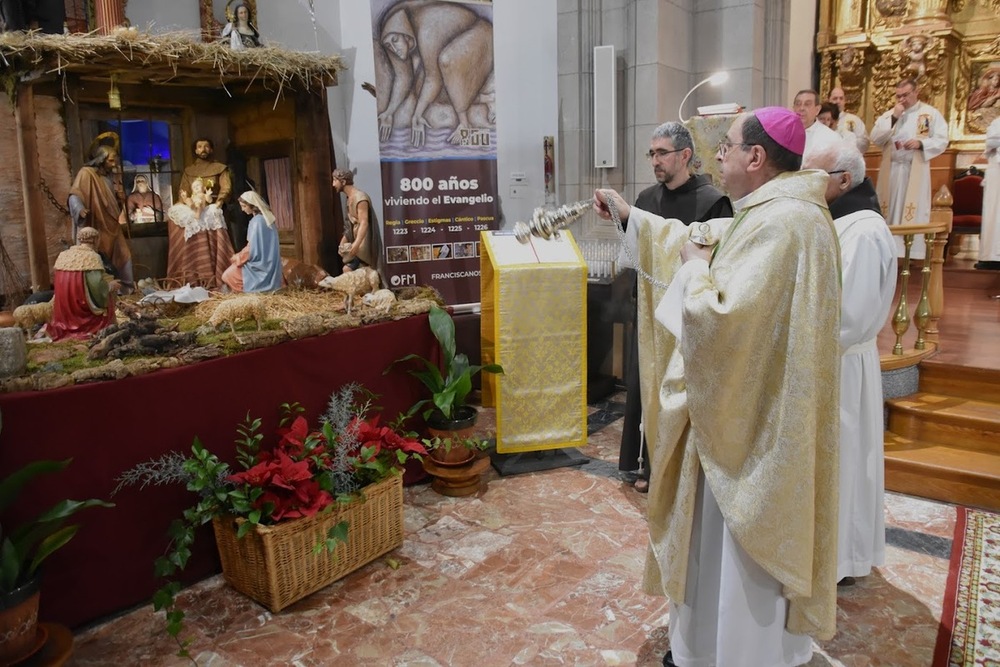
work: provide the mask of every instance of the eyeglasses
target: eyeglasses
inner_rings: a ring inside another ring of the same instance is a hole
[[[647,159],[651,160],[664,158],[670,154],[680,152],[684,150],[684,148],[680,149],[669,150],[661,149],[651,150],[646,153]]]
[[[719,142],[717,149],[718,153],[724,158],[728,153],[731,148],[735,146],[746,147],[757,145],[757,144],[741,142],[732,142],[727,139],[724,139]]]
[[[834,175],[838,174],[847,173],[847,170],[834,170],[825,172],[829,175]]]

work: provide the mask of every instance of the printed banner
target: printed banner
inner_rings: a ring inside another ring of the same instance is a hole
[[[497,186],[492,6],[490,2],[439,0],[372,0],[377,101],[383,195],[383,234],[388,286],[431,285],[451,304],[479,302],[480,295],[479,237],[482,230],[496,230],[499,225]]]

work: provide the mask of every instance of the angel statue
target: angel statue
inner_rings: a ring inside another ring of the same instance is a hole
[[[263,47],[263,42],[254,22],[249,4],[239,2],[232,6],[227,6],[226,15],[228,22],[222,30],[221,37],[223,41],[228,39],[230,47],[234,50],[239,50],[247,48]]]

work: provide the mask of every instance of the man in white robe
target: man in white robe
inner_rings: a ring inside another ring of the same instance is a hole
[[[806,151],[817,150],[824,146],[830,145],[840,139],[838,133],[817,120],[821,107],[819,95],[816,91],[807,89],[797,92],[793,102],[793,111],[798,115],[806,133]]]
[[[845,109],[846,98],[844,90],[837,86],[830,93],[828,101],[838,106],[840,114],[836,130],[842,137],[853,138],[860,152],[864,153],[868,149],[869,141],[866,126],[861,118]]]
[[[878,118],[871,131],[871,141],[883,150],[883,154],[877,184],[877,191],[883,215],[890,225],[926,225],[930,222],[931,196],[930,161],[944,152],[948,144],[948,126],[941,113],[918,98],[918,87],[914,79],[905,79],[896,84],[895,95],[898,104]],[[923,260],[926,255],[924,234],[917,234],[912,245],[911,258]],[[901,258],[904,254],[903,236],[896,236],[897,254]]]
[[[985,143],[985,155],[988,161],[985,178],[981,229],[979,251],[979,261],[975,268],[1000,269],[1000,117],[992,121],[988,128]]]
[[[812,657],[812,637],[825,640],[835,634],[836,580],[837,449],[839,378],[839,271],[835,232],[823,197],[827,176],[818,172],[798,173],[806,134],[795,113],[773,106],[737,118],[718,151],[725,188],[735,197],[737,214],[713,250],[711,244],[719,229],[697,225],[688,231],[679,220],[665,220],[629,206],[616,192],[595,192],[595,207],[606,220],[612,207],[628,222],[627,251],[657,283],[639,278],[639,333],[641,376],[644,421],[651,459],[649,514],[650,548],[643,589],[671,598],[670,649],[664,665],[748,667],[806,664]]]
[[[828,175],[826,196],[837,232],[841,252],[842,286],[840,345],[842,350],[840,396],[840,494],[838,528],[838,582],[847,585],[856,577],[868,576],[873,566],[885,565],[884,488],[884,409],[877,335],[884,325],[892,308],[897,274],[895,242],[881,214],[878,199],[870,180],[865,177],[865,162],[852,140],[804,157],[803,168],[824,170]]]

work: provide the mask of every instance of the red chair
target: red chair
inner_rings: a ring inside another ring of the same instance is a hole
[[[953,255],[959,251],[959,244],[955,243],[955,236],[968,234],[977,235],[981,233],[983,192],[981,172],[974,168],[965,175],[955,180],[953,186],[953,222],[948,244]]]

